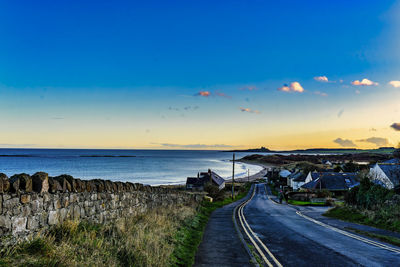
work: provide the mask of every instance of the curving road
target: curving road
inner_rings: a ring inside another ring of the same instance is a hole
[[[308,208],[299,208],[288,205],[280,205],[269,199],[266,193],[266,187],[262,184],[257,184],[255,188],[255,194],[243,209],[243,213],[251,229],[283,266],[396,266],[400,266],[400,252],[393,251],[370,244],[351,237],[314,222],[297,214],[298,211],[306,210]]]

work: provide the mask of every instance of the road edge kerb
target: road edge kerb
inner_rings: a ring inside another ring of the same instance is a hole
[[[364,243],[368,244],[396,253],[400,254],[400,249],[395,248],[391,246],[375,241],[355,234],[340,229],[324,223],[308,216],[297,210],[296,214],[308,220],[321,226],[336,232],[354,239],[356,239]]]
[[[238,207],[245,201],[248,199],[248,195],[245,199],[236,205],[233,211],[232,218],[238,236],[242,244],[249,256],[251,260],[250,261],[254,266],[259,267],[261,267],[260,266],[255,258],[253,254],[250,250],[248,246],[248,244],[244,239],[243,235],[240,230],[237,224],[236,215]],[[251,191],[254,190],[254,184],[253,184],[249,192],[253,192]]]

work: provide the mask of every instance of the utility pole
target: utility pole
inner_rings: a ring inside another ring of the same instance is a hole
[[[234,198],[234,185],[235,185],[234,181],[234,177],[235,173],[234,174],[235,170],[234,172],[235,168],[235,153],[233,153],[233,159],[232,163],[233,161],[233,165],[232,180],[232,201]]]

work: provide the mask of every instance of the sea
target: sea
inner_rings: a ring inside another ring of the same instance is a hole
[[[225,179],[230,179],[232,175],[232,157],[233,153],[207,150],[112,150],[90,149],[0,149],[0,171],[8,176],[21,173],[33,174],[40,171],[47,172],[51,177],[63,174],[68,174],[74,177],[86,180],[93,179],[106,179],[114,181],[130,182],[154,185],[181,184],[185,183],[187,177],[196,177],[198,172],[205,172],[209,169],[213,170]],[[247,176],[247,170],[251,175],[263,170],[261,166],[235,162],[235,177],[242,177]],[[255,153],[235,152],[236,159]]]

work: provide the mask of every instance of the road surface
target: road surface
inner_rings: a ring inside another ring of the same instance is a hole
[[[282,205],[270,200],[266,193],[266,187],[262,184],[257,184],[255,188],[255,193],[253,197],[243,208],[243,214],[250,228],[266,247],[277,261],[273,261],[270,256],[267,256],[273,266],[312,266],[400,266],[400,252],[393,251],[363,242],[353,237],[348,236],[323,225],[320,225],[306,218],[301,216],[302,209],[288,205]],[[393,248],[397,247],[388,245]]]

